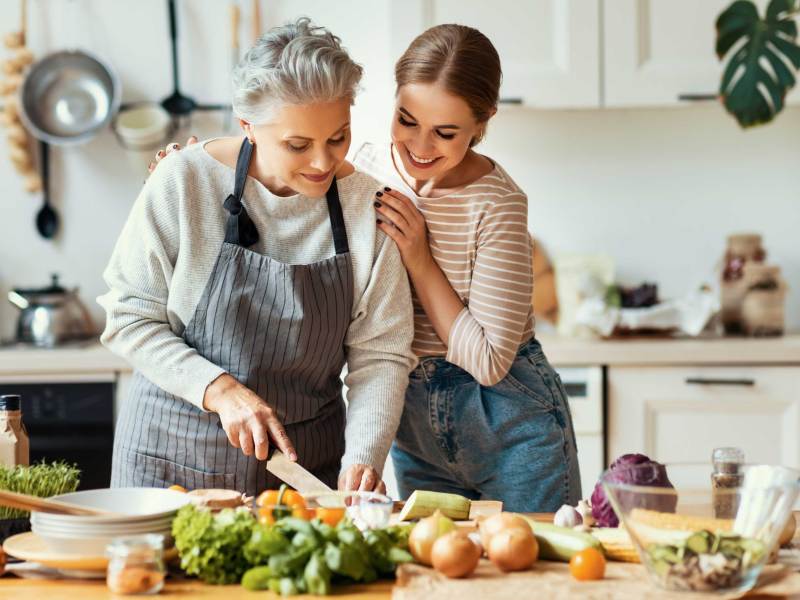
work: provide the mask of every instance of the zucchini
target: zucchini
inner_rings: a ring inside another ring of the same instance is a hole
[[[546,560],[568,562],[576,553],[587,548],[594,548],[604,554],[603,546],[598,539],[588,533],[533,520],[526,517],[533,530],[534,534],[539,545],[539,559]]]

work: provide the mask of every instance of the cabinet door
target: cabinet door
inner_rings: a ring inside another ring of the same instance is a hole
[[[544,108],[599,107],[599,0],[494,0],[490,3],[480,0],[408,0],[392,3],[393,52],[398,58],[414,37],[431,26],[444,23],[457,23],[477,28],[489,38],[498,50],[504,74],[501,95],[504,102]]]
[[[604,98],[606,107],[621,107],[657,105],[676,105],[680,103],[679,96],[687,94],[716,94],[723,68],[715,53],[715,22],[718,15],[730,4],[729,0],[614,0],[606,3],[603,16],[604,36]]]
[[[657,367],[651,368],[629,367],[613,367],[608,369],[608,443],[610,460],[624,453],[640,452],[664,463],[696,463],[697,468],[690,483],[708,482],[711,453],[714,447],[737,446],[744,450],[747,461],[800,467],[800,399],[796,392],[800,379],[800,367],[781,367]]]

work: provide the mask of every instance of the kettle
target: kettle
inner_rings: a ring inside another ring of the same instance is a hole
[[[42,347],[53,347],[68,341],[85,340],[95,336],[97,331],[88,311],[77,295],[78,288],[68,290],[59,285],[58,275],[54,274],[50,286],[38,289],[14,289],[8,293],[8,300],[21,310],[18,320],[16,338],[17,342],[28,343]]]

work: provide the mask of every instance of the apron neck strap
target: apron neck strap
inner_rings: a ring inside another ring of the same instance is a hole
[[[234,192],[227,197],[223,205],[229,214],[227,219],[225,237],[225,242],[247,247],[254,245],[259,239],[258,232],[241,201],[252,156],[253,144],[245,137],[242,143],[236,163]]]
[[[226,226],[225,242],[247,247],[254,245],[259,239],[258,232],[241,201],[252,156],[253,144],[245,137],[240,148],[235,171],[234,192],[226,198],[223,206],[229,213]],[[349,244],[339,196],[336,178],[335,177],[326,193],[326,197],[336,254],[345,254],[349,252]]]
[[[336,254],[345,254],[349,252],[349,247],[346,229],[339,197],[336,177],[334,177],[330,186],[326,193],[326,197]]]

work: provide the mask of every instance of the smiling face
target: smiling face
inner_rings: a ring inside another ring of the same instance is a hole
[[[242,124],[245,130],[256,145],[255,159],[260,177],[273,193],[283,195],[298,193],[311,197],[324,196],[334,176],[343,164],[351,142],[350,123],[350,98],[345,98],[331,102],[300,105],[287,104],[276,110],[268,123],[260,125]]]
[[[392,140],[408,175],[417,180],[425,180],[442,176],[456,167],[461,163],[469,150],[471,141],[479,137],[485,124],[477,121],[472,111],[464,99],[449,92],[442,86],[436,83],[427,84],[411,83],[398,88],[391,132]]]

